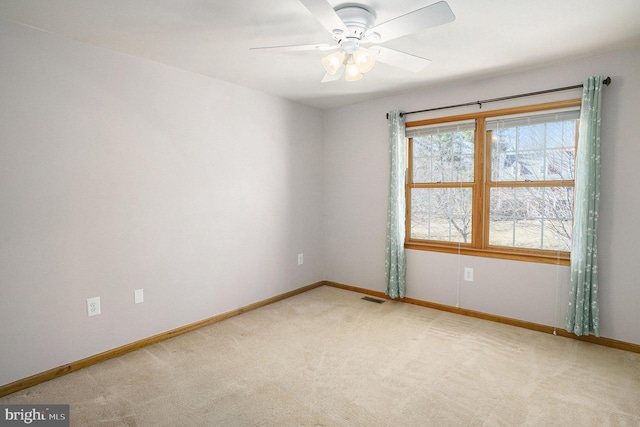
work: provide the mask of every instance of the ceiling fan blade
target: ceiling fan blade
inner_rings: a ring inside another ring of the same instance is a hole
[[[455,17],[446,1],[441,1],[416,10],[387,21],[374,27],[367,31],[367,34],[378,33],[381,38],[379,42],[384,42],[423,30],[454,21]]]
[[[310,45],[291,45],[281,46],[259,47],[253,47],[248,50],[259,52],[268,53],[288,52],[305,51],[311,51],[315,50],[322,51],[326,51],[338,48],[339,44],[334,46],[326,44],[314,44]]]
[[[343,65],[342,64],[334,74],[326,73],[325,74],[320,83],[324,83],[336,81],[340,79],[343,75],[345,70],[345,66]]]
[[[369,49],[372,51],[377,52],[376,61],[414,72],[422,71],[426,66],[430,64],[431,60],[380,46],[376,46]]]
[[[333,29],[339,29],[346,33],[347,29],[344,23],[336,13],[332,6],[325,0],[299,0],[315,17],[329,33],[333,33]]]

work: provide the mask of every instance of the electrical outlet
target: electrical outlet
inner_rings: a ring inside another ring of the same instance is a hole
[[[473,268],[464,268],[464,280],[467,281],[473,282]]]
[[[100,297],[93,297],[95,298],[91,298],[87,299],[87,313],[89,317],[101,314],[101,310]]]
[[[143,289],[139,289],[134,291],[134,303],[136,304],[143,303],[144,301]]]
[[[298,265],[302,265],[303,263],[303,254],[301,253],[299,254],[298,255]]]

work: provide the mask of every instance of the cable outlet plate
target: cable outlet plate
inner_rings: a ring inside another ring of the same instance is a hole
[[[87,314],[89,317],[101,314],[101,310],[100,297],[93,297],[95,298],[91,298],[87,299]]]

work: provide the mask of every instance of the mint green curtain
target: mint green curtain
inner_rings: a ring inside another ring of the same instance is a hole
[[[580,336],[592,333],[599,338],[598,269],[598,234],[598,224],[600,185],[601,94],[603,82],[602,76],[594,76],[584,80],[576,163],[574,198],[574,220],[571,256],[571,287],[566,325],[566,330]]]
[[[405,117],[398,109],[389,113],[389,142],[390,164],[389,196],[388,203],[386,231],[386,240],[385,277],[386,289],[385,293],[392,298],[404,297],[406,288],[406,263],[404,246],[405,228],[405,196],[404,192],[406,161]]]

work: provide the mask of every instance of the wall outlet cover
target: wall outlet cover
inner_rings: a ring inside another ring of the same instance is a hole
[[[464,280],[467,281],[473,281],[473,268],[464,268]]]
[[[95,297],[87,299],[87,314],[89,317],[101,314],[101,310],[100,297]]]

